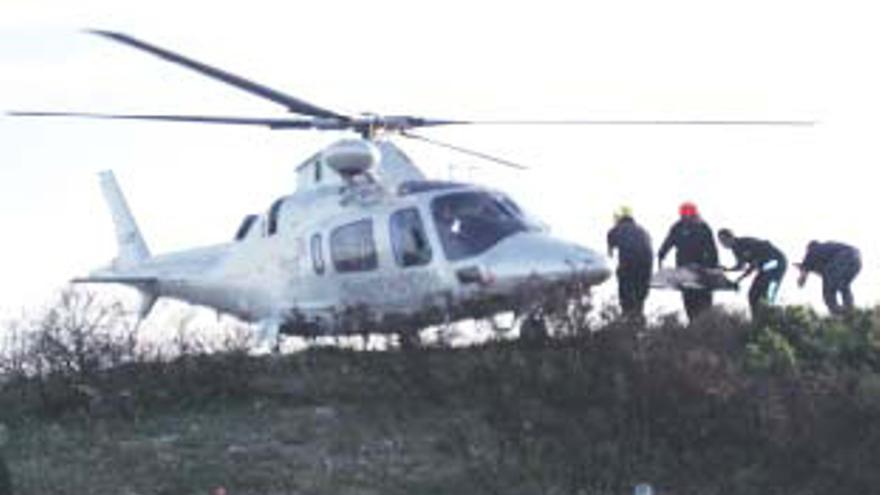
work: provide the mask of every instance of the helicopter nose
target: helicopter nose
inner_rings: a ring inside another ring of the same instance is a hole
[[[604,256],[590,249],[557,239],[545,234],[523,233],[506,239],[497,245],[485,258],[486,266],[498,287],[510,287],[535,278],[555,282],[569,280],[580,280],[589,285],[599,284],[608,279],[611,273],[609,265]]]

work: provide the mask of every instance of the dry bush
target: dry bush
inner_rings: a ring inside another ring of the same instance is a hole
[[[183,320],[170,347],[132,352],[125,339],[112,341],[123,347],[106,352],[113,312],[97,311],[94,303],[67,305],[35,320],[38,338],[25,340],[27,352],[2,364],[30,384],[18,390],[47,390],[52,383],[64,385],[54,392],[58,398],[83,382],[108,397],[108,391],[130,390],[137,411],[222,408],[232,400],[249,399],[268,407],[311,404],[375,411],[384,418],[442,417],[431,425],[441,453],[465,469],[457,486],[484,493],[625,493],[644,480],[667,493],[871,493],[880,482],[880,472],[872,454],[880,449],[880,311],[859,311],[845,318],[821,318],[801,308],[775,308],[755,323],[740,315],[714,311],[686,326],[671,316],[649,326],[618,318],[612,310],[588,318],[582,312],[585,301],[563,291],[547,307],[546,317],[557,324],[553,337],[540,345],[499,339],[465,349],[440,344],[401,351],[363,352],[336,348],[314,349],[282,358],[249,356],[246,334],[235,335],[218,347],[201,337],[207,331]],[[84,406],[22,394],[33,410],[67,412]],[[7,381],[0,405],[15,408],[7,393],[15,380]],[[400,486],[400,492],[419,492],[418,487]]]
[[[61,292],[55,302],[35,316],[18,321],[7,330],[7,340],[0,358],[3,390],[0,394],[0,416],[14,419],[33,414],[56,416],[75,412],[85,414],[87,418],[104,417],[134,418],[141,409],[178,405],[184,406],[217,396],[230,397],[247,393],[254,360],[249,354],[253,337],[242,327],[231,327],[220,337],[206,338],[207,330],[194,327],[189,319],[181,319],[170,342],[159,344],[142,343],[135,317],[127,312],[119,302],[103,300],[92,291],[70,288]]]
[[[445,449],[468,464],[468,481],[486,493],[626,493],[637,483],[648,480],[660,490],[678,493],[756,493],[775,491],[789,493],[870,492],[880,481],[872,453],[880,447],[880,374],[873,368],[876,358],[877,312],[856,313],[844,320],[790,315],[800,310],[782,309],[780,315],[787,328],[770,320],[753,323],[741,315],[715,311],[686,326],[671,316],[650,327],[619,319],[587,324],[539,346],[517,342],[494,342],[467,350],[441,353],[427,348],[362,371],[362,375],[382,375],[384,400],[393,400],[397,408],[441,407],[449,417],[442,433]],[[799,337],[785,336],[797,330]]]
[[[138,337],[136,328],[120,304],[103,301],[93,292],[71,288],[61,292],[54,303],[36,316],[21,319],[7,331],[7,340],[0,363],[5,380],[3,393],[0,400],[7,399],[2,412],[21,412],[23,408],[37,407],[41,412],[56,414],[67,410],[105,408],[108,399],[99,392],[106,371],[136,361]]]

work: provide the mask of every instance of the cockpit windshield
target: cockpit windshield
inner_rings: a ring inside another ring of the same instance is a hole
[[[468,191],[447,194],[436,198],[431,202],[432,213],[447,260],[454,261],[481,254],[503,239],[515,233],[529,230],[528,226],[515,208],[506,203],[500,198],[485,192]]]

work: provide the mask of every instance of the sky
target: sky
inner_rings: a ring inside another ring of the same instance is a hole
[[[853,287],[859,304],[880,302],[880,233],[875,229],[878,191],[873,177],[880,153],[877,146],[880,78],[874,62],[880,37],[868,2],[739,1],[595,2],[352,1],[292,2],[148,2],[3,0],[0,4],[0,109],[284,116],[284,109],[143,53],[81,32],[85,27],[122,31],[335,110],[472,119],[797,119],[819,121],[814,127],[481,127],[429,129],[424,134],[526,164],[531,168],[523,173],[417,143],[399,143],[431,177],[473,180],[505,191],[551,226],[557,234],[602,251],[614,208],[627,204],[660,245],[683,200],[694,200],[711,226],[771,240],[797,261],[810,239],[847,241],[863,249],[864,270]],[[0,316],[43,303],[70,279],[109,261],[116,254],[113,230],[98,188],[97,171],[113,168],[153,253],[229,241],[244,214],[264,211],[275,198],[293,191],[295,165],[341,135],[175,124],[0,118],[0,223],[4,230],[0,268]],[[780,296],[783,302],[822,304],[816,277],[801,291],[789,271]],[[651,296],[653,308],[678,308],[678,298],[668,293]],[[721,303],[743,308],[745,292],[718,296]],[[597,292],[600,299],[612,297],[613,283]]]

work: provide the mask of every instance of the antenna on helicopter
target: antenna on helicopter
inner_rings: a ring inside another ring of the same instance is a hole
[[[423,136],[414,134],[406,131],[401,131],[399,134],[405,137],[421,141],[465,154],[471,155],[476,157],[520,170],[526,170],[529,168],[524,165],[519,164],[509,160],[500,158],[477,151],[466,148]]]
[[[714,126],[812,126],[817,122],[809,120],[661,120],[654,119],[646,120],[462,120],[429,118],[406,115],[384,115],[373,113],[364,113],[357,115],[348,115],[330,110],[224,70],[217,68],[119,32],[90,29],[87,33],[102,37],[148,53],[261,98],[284,106],[288,112],[300,115],[296,117],[259,118],[228,116],[136,114],[117,114],[78,112],[16,111],[7,113],[13,116],[38,117],[74,117],[104,119],[137,120],[266,127],[272,130],[318,130],[353,131],[369,142],[384,133],[395,134],[518,169],[526,169],[522,164],[410,132],[415,128],[460,125],[508,126],[513,125],[531,126],[590,125],[613,125]]]

